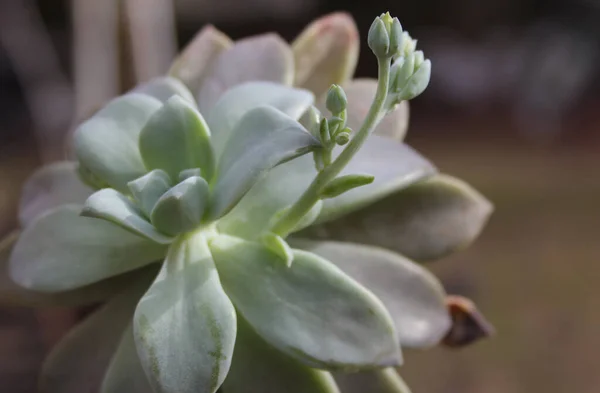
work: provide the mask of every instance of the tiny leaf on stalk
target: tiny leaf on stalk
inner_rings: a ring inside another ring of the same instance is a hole
[[[366,185],[371,184],[374,180],[374,176],[365,174],[351,174],[339,177],[333,180],[321,191],[320,195],[323,199],[332,198],[336,197],[352,189]]]

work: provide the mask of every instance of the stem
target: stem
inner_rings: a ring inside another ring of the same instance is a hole
[[[381,118],[380,114],[384,107],[385,101],[388,91],[388,86],[390,66],[390,59],[387,58],[383,59],[378,59],[378,84],[375,98],[363,123],[359,130],[339,156],[328,166],[318,174],[310,185],[298,200],[278,221],[270,231],[282,237],[287,236],[297,224],[310,210],[319,200],[321,190],[341,172],[362,146]]]

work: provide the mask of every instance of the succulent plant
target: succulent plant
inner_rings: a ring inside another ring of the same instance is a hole
[[[75,160],[52,164],[37,171],[24,186],[19,213],[22,230],[2,242],[2,259],[16,285],[2,279],[1,298],[34,305],[55,304],[78,305],[106,301],[102,307],[70,332],[48,357],[42,373],[41,390],[56,393],[89,391],[114,392],[291,392],[408,392],[394,368],[402,363],[401,347],[427,348],[440,344],[451,330],[452,320],[441,283],[418,262],[437,259],[465,246],[478,235],[492,209],[490,203],[462,181],[439,173],[429,161],[401,142],[406,130],[409,101],[428,86],[431,64],[396,19],[386,14],[375,19],[367,40],[379,63],[379,80],[351,80],[358,54],[358,32],[349,16],[335,13],[311,24],[290,47],[273,33],[233,42],[212,27],[204,28],[175,61],[168,75],[146,83],[113,100],[76,129],[72,145]]]

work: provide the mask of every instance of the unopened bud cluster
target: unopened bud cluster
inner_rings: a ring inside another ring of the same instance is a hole
[[[344,145],[349,142],[351,136],[352,130],[346,126],[347,112],[347,98],[345,93],[341,86],[333,84],[327,93],[325,105],[327,109],[332,115],[330,118],[322,117],[321,113],[315,108],[311,107],[308,112],[308,128],[311,133],[320,140],[323,147],[313,152],[316,167],[319,172],[331,163],[332,152],[335,145]]]
[[[368,37],[368,44],[376,56],[382,61],[392,61],[389,79],[388,94],[389,109],[391,109],[402,100],[409,100],[421,94],[429,83],[431,71],[431,62],[425,58],[423,52],[416,50],[416,40],[412,39],[408,32],[403,31],[399,21],[386,13],[376,18],[371,26]]]

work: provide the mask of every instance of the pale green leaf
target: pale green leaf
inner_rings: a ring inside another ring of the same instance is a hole
[[[451,320],[445,304],[445,293],[441,284],[434,275],[424,268],[400,255],[383,249],[358,244],[326,241],[310,241],[297,239],[291,242],[292,246],[304,249],[320,256],[332,262],[350,276],[369,289],[381,300],[393,318],[401,346],[406,347],[428,348],[438,345],[450,328]]]
[[[445,175],[439,175],[415,184],[408,188],[395,193],[347,216],[306,230],[302,235],[314,238],[348,241],[369,244],[391,249],[417,261],[428,261],[438,259],[468,246],[480,233],[487,221],[493,209],[492,204],[473,188],[461,180]]]
[[[294,261],[290,268],[282,263],[279,257],[260,244],[221,234],[210,242],[210,248],[225,289],[240,313],[268,343],[308,366],[331,369],[362,368],[397,365],[402,361],[397,336],[391,318],[381,302],[370,292],[326,260],[306,251],[294,250]]]
[[[134,200],[139,208],[143,211],[147,218],[150,216],[151,212],[159,198],[170,189],[172,181],[166,172],[160,169],[156,169],[139,178],[128,183],[128,187]]]
[[[228,212],[254,184],[258,180],[269,170],[277,165],[306,153],[320,145],[319,141],[304,129],[302,125],[274,107],[266,106],[260,106],[246,113],[232,132],[227,144],[219,161],[217,173],[217,181],[214,188],[210,217],[217,218]]]
[[[69,332],[54,348],[46,359],[42,368],[40,380],[40,393],[70,393],[97,392],[107,367],[118,345],[123,332],[131,322],[135,306],[144,290],[151,280],[152,275],[148,275],[133,284],[125,291],[116,296],[101,308]]]
[[[320,213],[319,221],[357,209],[426,177],[436,172],[430,163],[409,147],[378,136],[372,135],[366,142],[346,168],[342,174],[365,172],[375,176],[374,183],[353,190],[336,198],[326,200]],[[267,229],[274,215],[297,200],[317,174],[312,157],[307,155],[293,160],[271,170],[266,177],[257,183],[231,212],[220,221],[219,228],[223,232],[253,240],[260,232]]]
[[[348,13],[336,12],[320,18],[312,22],[292,43],[296,71],[294,84],[311,90],[315,95],[319,96],[327,91],[331,84],[343,84],[351,78],[355,70],[359,53],[359,36],[355,22]]]
[[[149,382],[141,365],[135,344],[132,323],[130,323],[123,334],[104,376],[99,393],[151,393],[152,391]]]
[[[129,198],[115,190],[108,188],[96,192],[88,198],[80,214],[83,217],[88,217],[102,219],[117,225],[122,228],[130,232],[160,244],[169,244],[174,238],[157,231],[149,221],[144,217],[143,213]]]
[[[77,174],[76,163],[64,161],[50,164],[39,169],[31,175],[25,183],[21,194],[19,208],[19,221],[22,227],[26,227],[37,217],[46,211],[63,204],[76,203],[82,204],[93,191],[80,180]]]
[[[68,291],[51,293],[47,293],[29,290],[15,283],[9,276],[9,261],[11,252],[20,234],[19,232],[15,231],[3,239],[0,243],[0,304],[10,306],[35,307],[78,306],[101,302],[109,298],[129,286],[146,273],[146,268],[136,270],[103,280],[96,283]]]
[[[114,99],[106,106],[77,128],[74,135],[74,144],[75,154],[84,167],[100,179],[106,182],[112,187],[122,192],[128,192],[127,183],[143,175],[146,171],[138,147],[138,139],[140,131],[153,113],[161,107],[161,102],[155,98],[141,94],[131,93]]]
[[[168,73],[171,76],[179,79],[195,94],[198,92],[205,78],[209,75],[215,60],[220,53],[230,47],[234,43],[224,34],[211,25],[207,25],[198,32],[191,42],[187,44],[178,57],[174,60]]]
[[[343,393],[411,393],[411,391],[403,380],[393,368],[388,368],[384,369],[352,373],[334,373],[335,380]]]
[[[192,168],[202,168],[203,176],[208,179],[212,176],[214,161],[210,138],[210,132],[204,119],[192,105],[177,95],[170,98],[159,110],[155,112],[142,129],[139,138],[139,144],[142,157],[147,169],[161,169],[166,171],[172,179],[177,179],[181,171]]]
[[[222,52],[214,62],[209,76],[205,78],[198,94],[197,99],[201,113],[208,113],[223,94],[229,89],[239,84],[250,81],[269,81],[286,85],[291,85],[294,77],[294,70],[293,55],[287,43],[275,33],[270,33],[257,36],[245,38],[236,42],[232,47]]]
[[[184,232],[189,231],[199,226],[208,202],[209,192],[209,187],[207,183],[203,178],[196,176],[191,176],[173,187],[159,198],[154,208],[151,213],[151,220],[154,226],[160,230],[170,235],[174,235]]]
[[[257,335],[244,319],[238,316],[238,329],[232,365],[222,387],[226,393],[340,393],[330,373],[306,367],[295,360],[285,355],[265,342],[261,337]]]
[[[244,115],[250,110],[262,105],[269,105],[278,109],[294,119],[298,119],[314,101],[313,95],[308,91],[270,82],[253,81],[244,83],[234,87],[226,92],[218,101],[208,117],[208,123],[211,129],[213,146],[217,155],[222,152],[234,129]]]
[[[210,255],[203,232],[198,232],[178,239],[171,247],[163,267],[157,278],[140,302],[135,312],[134,323],[134,334],[140,360],[154,391],[164,393],[214,393],[222,383],[227,373],[231,362],[236,332],[236,317],[234,308],[221,286],[218,275]]]
[[[46,292],[56,292],[65,291],[80,287],[139,268],[157,260],[165,255],[165,246],[159,245],[102,220],[80,216],[81,207],[76,205],[65,205],[54,209],[41,216],[22,232],[13,250],[10,260],[10,274],[14,281],[26,288]]]
[[[145,94],[153,97],[164,103],[166,103],[173,95],[177,95],[181,97],[193,107],[196,108],[196,103],[193,95],[183,82],[175,78],[167,76],[162,76],[151,80],[134,88],[131,92]]]

